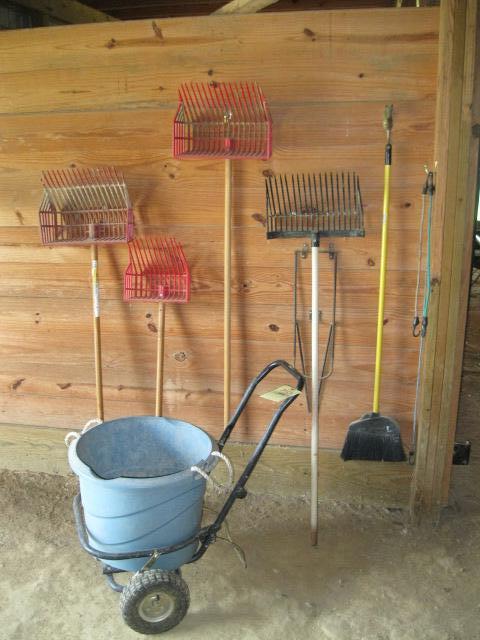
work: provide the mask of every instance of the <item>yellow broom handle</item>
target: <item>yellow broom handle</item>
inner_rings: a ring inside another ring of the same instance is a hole
[[[387,249],[388,235],[389,200],[390,190],[390,175],[391,165],[385,165],[384,172],[384,189],[383,212],[381,251],[380,274],[378,311],[377,329],[376,352],[374,387],[373,412],[378,413],[379,411],[380,388],[381,382],[381,366],[383,342],[384,310],[386,279]]]

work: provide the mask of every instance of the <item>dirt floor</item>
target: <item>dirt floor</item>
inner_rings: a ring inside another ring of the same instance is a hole
[[[474,447],[470,466],[454,467],[451,501],[438,526],[409,526],[403,511],[347,506],[332,502],[321,504],[319,547],[311,548],[308,539],[308,507],[303,501],[288,501],[268,496],[251,496],[237,503],[229,519],[233,539],[245,550],[249,566],[245,570],[231,546],[219,540],[198,563],[185,567],[182,574],[190,586],[191,608],[182,623],[164,636],[175,640],[272,640],[278,638],[297,640],[480,640],[480,450],[478,437],[480,408],[480,280],[472,294],[457,439],[471,439]],[[123,624],[118,605],[119,596],[108,588],[97,563],[80,549],[73,526],[71,499],[76,490],[75,478],[7,472],[0,472],[0,640],[125,640],[141,637]],[[215,508],[215,498],[210,497],[211,507]]]
[[[181,624],[164,636],[184,640],[222,639],[239,640],[283,638],[309,640],[472,640],[480,638],[480,603],[478,597],[480,582],[480,491],[458,494],[439,527],[409,528],[401,511],[355,508],[333,503],[322,505],[319,548],[312,549],[308,542],[307,505],[300,501],[288,502],[268,497],[251,496],[236,506],[229,523],[233,537],[247,554],[248,568],[244,569],[231,546],[219,540],[199,562],[184,568],[183,574],[191,590],[191,610]],[[0,534],[0,638],[7,640],[118,640],[141,637],[124,625],[118,607],[119,596],[108,588],[97,563],[80,549],[73,527],[71,498],[75,491],[75,480],[61,477],[4,472],[0,476],[1,529]],[[460,493],[471,484],[460,478]],[[470,474],[473,467],[460,469]]]

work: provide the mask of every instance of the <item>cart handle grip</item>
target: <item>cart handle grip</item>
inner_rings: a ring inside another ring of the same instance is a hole
[[[305,381],[303,375],[286,361],[279,359],[268,364],[250,383],[243,396],[232,417],[227,425],[218,442],[219,451],[222,451],[231,433],[257,386],[264,378],[268,376],[270,372],[280,366],[295,378],[297,382],[295,390],[302,391]],[[276,420],[274,427],[287,407],[295,401],[297,396],[295,395],[284,400],[279,407],[272,420]]]

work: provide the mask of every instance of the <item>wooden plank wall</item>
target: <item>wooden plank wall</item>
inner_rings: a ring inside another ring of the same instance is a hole
[[[165,413],[198,423],[218,435],[222,426],[223,161],[175,161],[171,155],[171,127],[180,81],[257,80],[269,99],[274,123],[274,152],[271,160],[234,162],[233,297],[233,400],[237,402],[248,381],[267,361],[278,357],[291,358],[292,253],[304,242],[264,239],[264,172],[316,171],[351,168],[360,172],[366,215],[366,239],[336,239],[339,258],[336,370],[325,388],[321,414],[321,447],[341,447],[348,423],[371,408],[380,237],[384,135],[382,119],[385,102],[395,104],[391,239],[385,333],[385,372],[381,410],[398,418],[408,442],[416,372],[417,342],[410,336],[423,165],[432,161],[438,37],[438,8],[403,8],[194,18],[88,25],[0,33],[0,422],[76,429],[95,414],[88,248],[44,247],[39,243],[38,220],[41,169],[112,164],[123,169],[135,208],[138,232],[174,234],[184,245],[193,273],[192,303],[167,309]],[[100,267],[106,416],[110,418],[153,412],[156,305],[122,303],[122,274],[127,258],[126,247],[107,247],[100,250]],[[308,445],[308,421],[303,397],[278,429],[276,443]],[[258,398],[236,434],[236,440],[255,442],[273,406]],[[321,299],[325,337],[332,290],[327,257],[321,258]],[[308,264],[303,264],[301,301],[304,335],[308,329]]]

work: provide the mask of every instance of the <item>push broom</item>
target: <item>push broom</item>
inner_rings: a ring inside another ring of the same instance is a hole
[[[129,262],[124,275],[124,301],[158,302],[157,351],[155,406],[155,417],[163,416],[163,382],[164,360],[165,312],[165,303],[185,303],[189,301],[191,280],[190,271],[181,245],[174,238],[167,238],[146,237],[136,239],[128,243],[129,255]]]
[[[384,309],[386,278],[388,227],[390,192],[390,177],[392,157],[391,132],[393,125],[393,105],[386,105],[383,123],[387,138],[385,150],[384,185],[380,273],[376,350],[373,405],[373,410],[350,424],[341,454],[342,460],[365,460],[394,462],[406,460],[402,443],[399,425],[393,418],[382,415],[379,411],[379,405],[381,378],[381,367],[383,340]]]
[[[39,213],[41,235],[42,243],[46,245],[78,245],[90,246],[91,262],[95,370],[97,418],[103,422],[104,416],[101,351],[100,314],[98,272],[98,245],[128,242],[133,236],[134,224],[133,211],[126,185],[121,174],[114,167],[99,167],[97,168],[78,168],[44,171],[43,176],[44,193]]]
[[[232,217],[232,160],[241,159],[269,159],[272,152],[272,123],[265,97],[260,87],[255,82],[213,82],[211,83],[184,83],[179,90],[179,102],[173,125],[173,156],[180,159],[193,158],[210,158],[223,159],[225,163],[225,208],[224,231],[224,425],[230,421],[231,371],[231,239]]]

